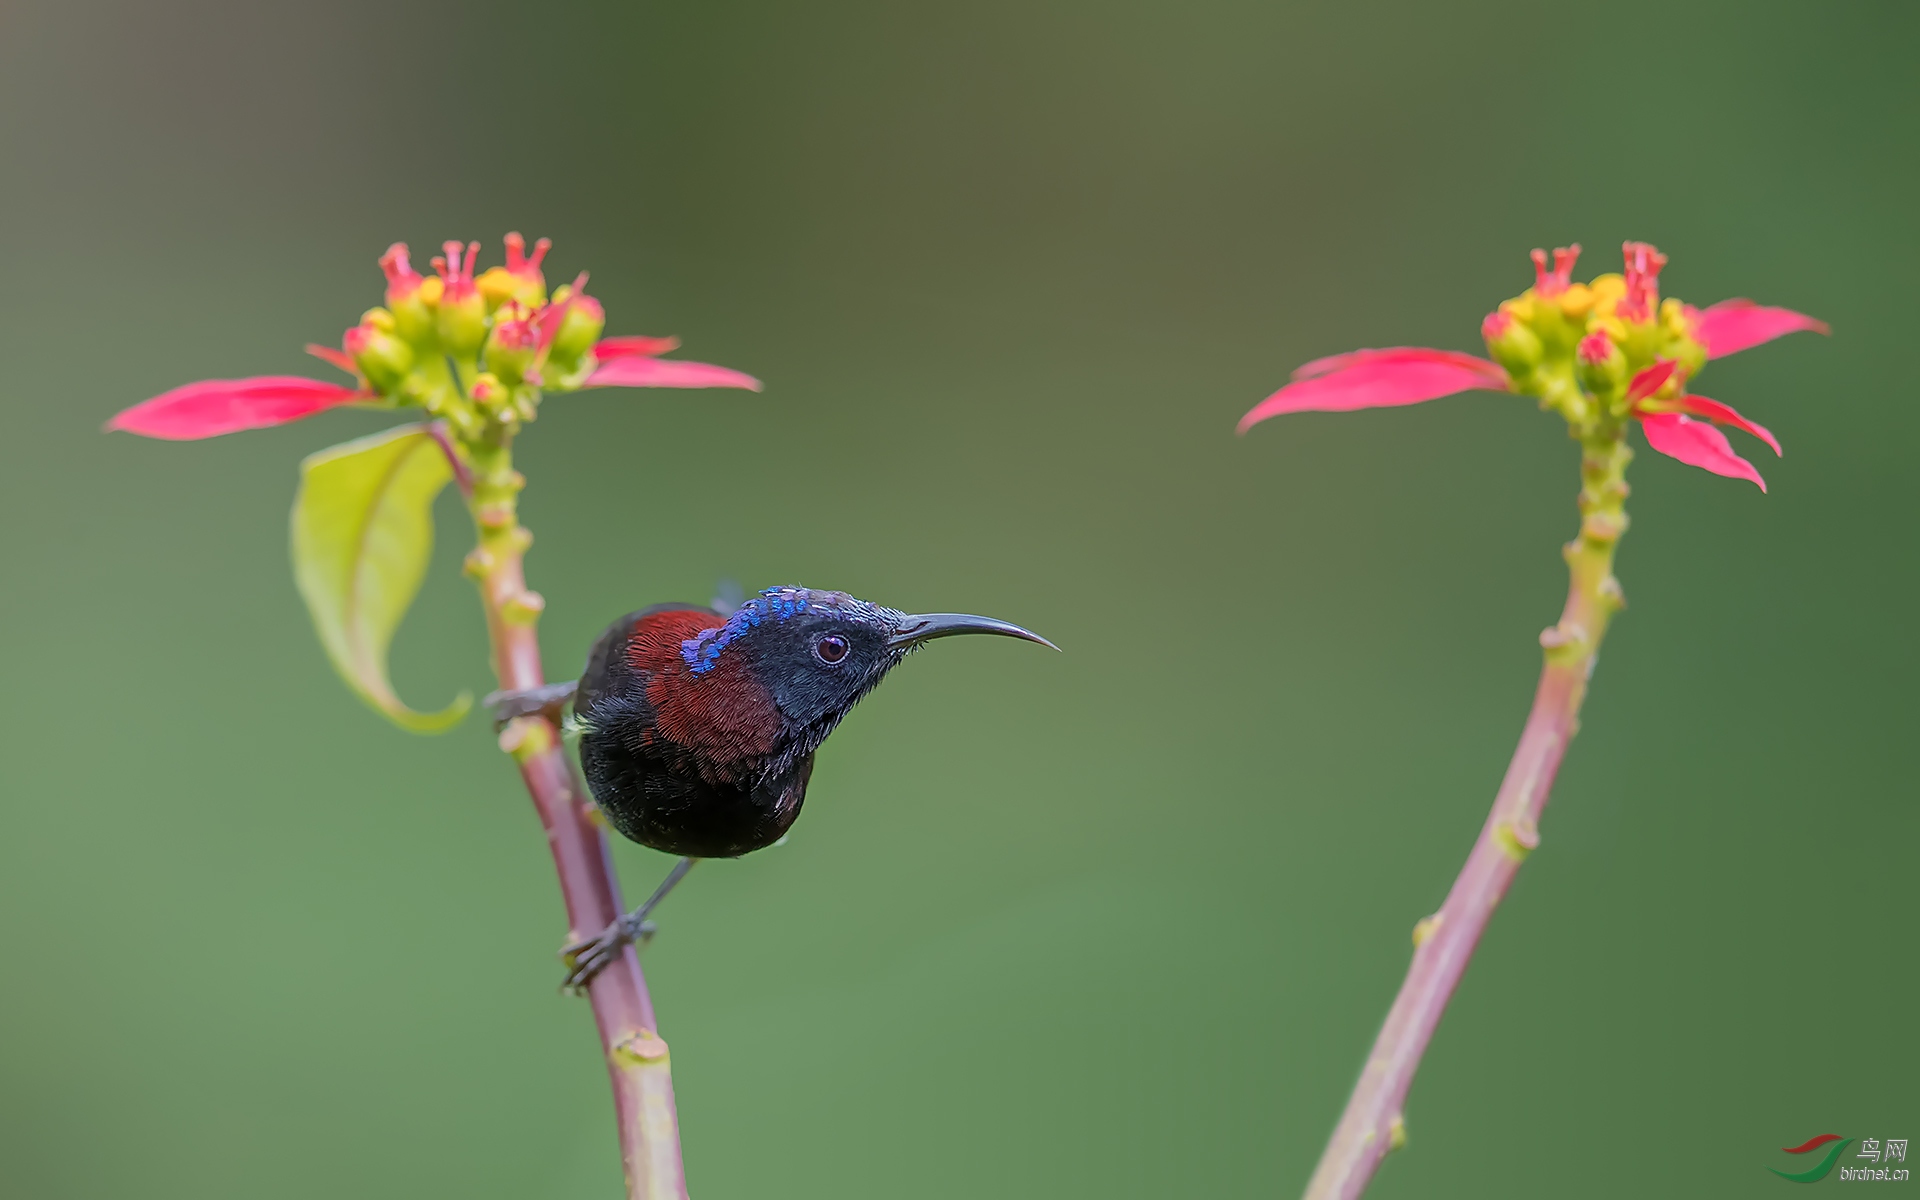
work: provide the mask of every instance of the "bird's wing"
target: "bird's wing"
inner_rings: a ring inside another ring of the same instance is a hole
[[[709,605],[680,602],[671,602],[651,606],[625,615],[610,624],[595,642],[577,687],[574,700],[575,712],[584,712],[602,697],[615,690],[629,673],[629,665],[625,655],[616,651],[628,644],[645,621],[661,614],[690,612],[709,617],[712,625],[724,624],[724,617]]]

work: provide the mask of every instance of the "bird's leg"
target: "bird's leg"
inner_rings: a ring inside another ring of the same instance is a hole
[[[534,688],[499,690],[486,695],[481,703],[492,712],[497,728],[520,716],[545,715],[558,723],[561,715],[560,711],[575,693],[577,681],[567,681]]]
[[[630,913],[618,918],[596,937],[569,945],[560,952],[568,971],[562,987],[576,993],[582,992],[593,977],[615,961],[626,945],[637,942],[643,944],[657,931],[654,922],[647,919],[649,914],[687,874],[699,859],[684,856],[644,903]]]

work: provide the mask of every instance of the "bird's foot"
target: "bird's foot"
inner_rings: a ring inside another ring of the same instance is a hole
[[[631,913],[618,918],[596,937],[571,944],[562,949],[560,956],[568,971],[562,985],[562,989],[576,995],[584,994],[590,981],[618,959],[627,945],[634,944],[643,947],[657,933],[657,924],[638,913]]]
[[[656,926],[647,916],[686,875],[698,859],[683,856],[644,904],[618,918],[596,937],[567,946],[560,953],[568,969],[562,988],[576,994],[582,994],[592,979],[618,959],[628,944],[644,945],[656,933]]]
[[[490,693],[483,698],[483,705],[490,710],[497,726],[503,726],[509,721],[522,716],[545,715],[557,722],[564,706],[574,695],[577,681],[567,681],[533,688],[500,690]]]

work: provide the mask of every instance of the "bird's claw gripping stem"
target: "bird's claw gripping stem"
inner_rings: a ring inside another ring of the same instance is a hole
[[[656,923],[635,913],[625,915],[615,921],[596,937],[567,945],[561,952],[561,959],[569,970],[562,984],[562,989],[576,995],[583,994],[593,978],[617,960],[626,945],[633,944],[643,947],[658,932]]]
[[[485,696],[482,703],[492,713],[497,728],[514,719],[523,716],[544,715],[559,723],[562,708],[575,694],[577,681],[568,681],[531,688],[497,690]]]
[[[683,857],[645,903],[633,911],[618,918],[596,937],[567,945],[560,953],[569,971],[563,982],[563,990],[582,995],[594,977],[615,962],[628,944],[644,945],[658,931],[655,923],[648,919],[649,914],[684,877],[698,860],[690,857]]]

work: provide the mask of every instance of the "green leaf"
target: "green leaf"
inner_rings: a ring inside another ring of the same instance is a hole
[[[405,425],[312,454],[301,464],[302,480],[291,517],[291,546],[296,582],[329,658],[351,690],[400,727],[418,733],[440,732],[460,722],[472,703],[466,692],[436,714],[416,712],[399,700],[388,677],[387,654],[394,633],[421,586],[432,553],[432,502],[454,475],[444,453],[426,425]]]

